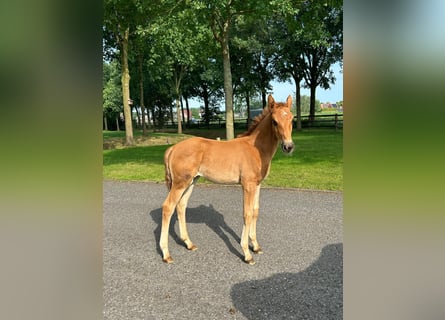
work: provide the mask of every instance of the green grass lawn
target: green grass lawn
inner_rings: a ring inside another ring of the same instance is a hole
[[[279,149],[273,159],[269,177],[263,182],[262,186],[298,188],[318,190],[343,190],[343,150],[342,146],[343,134],[342,130],[336,131],[332,129],[310,129],[299,132],[294,132],[295,151],[291,156],[285,155]],[[163,154],[170,145],[158,145],[154,146],[142,146],[108,150],[103,150],[103,179],[164,182],[164,175]],[[104,138],[117,136],[106,131]],[[207,183],[203,178],[197,183]],[[163,136],[161,132],[155,135]],[[168,134],[171,138],[175,134]],[[204,135],[205,131],[201,131]],[[215,135],[214,131],[211,135]]]
[[[269,176],[262,184],[266,186],[300,188],[306,189],[329,190],[343,190],[343,153],[342,142],[343,134],[341,130],[337,131],[330,129],[312,129],[293,134],[295,145],[295,150],[291,156],[283,154],[279,149],[272,160],[271,170]]]

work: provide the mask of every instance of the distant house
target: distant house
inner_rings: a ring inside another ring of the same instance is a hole
[[[320,106],[321,109],[337,109],[337,105],[336,103],[332,103],[329,102],[325,103],[321,103]]]
[[[320,105],[320,109],[323,110],[331,110],[333,109],[341,112],[343,111],[343,107],[336,104],[337,103],[332,103],[328,102],[326,103],[321,103]]]

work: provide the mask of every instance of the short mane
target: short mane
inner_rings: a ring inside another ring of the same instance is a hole
[[[238,135],[237,137],[242,137],[249,136],[257,127],[262,120],[270,113],[268,107],[266,106],[263,110],[261,114],[257,116],[253,119],[251,124],[246,132]]]

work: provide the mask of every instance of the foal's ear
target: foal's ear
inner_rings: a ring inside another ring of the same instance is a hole
[[[273,95],[269,95],[268,98],[268,106],[269,110],[272,110],[273,106],[274,106],[275,102],[274,98],[271,96]]]
[[[292,97],[290,94],[287,98],[286,102],[287,104],[287,106],[290,110],[292,106]]]

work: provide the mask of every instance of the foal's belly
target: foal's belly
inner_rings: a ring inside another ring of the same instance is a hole
[[[227,170],[227,168],[220,168],[216,167],[210,168],[203,166],[201,166],[199,170],[198,175],[204,177],[209,180],[215,183],[226,184],[238,184],[240,181],[240,177],[239,170]]]

